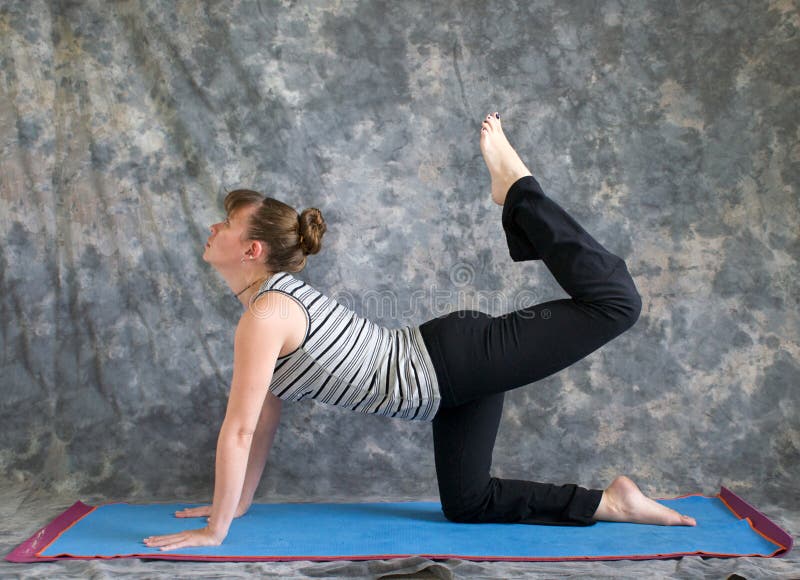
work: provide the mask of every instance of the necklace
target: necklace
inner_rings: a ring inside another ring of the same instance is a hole
[[[258,280],[255,281],[249,285],[244,289],[235,295],[236,298],[238,298],[241,294],[254,285],[258,282],[260,281]]]

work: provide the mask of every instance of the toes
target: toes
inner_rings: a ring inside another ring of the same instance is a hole
[[[481,134],[493,132],[492,131],[499,128],[500,122],[500,116],[499,112],[493,112],[495,113],[488,114],[482,122]]]

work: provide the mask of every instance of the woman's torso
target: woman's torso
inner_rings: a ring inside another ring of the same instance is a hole
[[[372,413],[409,420],[431,421],[440,403],[439,387],[433,366],[418,327],[386,328],[365,319],[286,272],[278,272],[265,281],[254,296],[254,300],[267,292],[274,291],[281,295],[280,302],[290,320],[291,333],[281,349],[269,389],[277,396],[286,400],[299,400],[307,398],[365,413]]]

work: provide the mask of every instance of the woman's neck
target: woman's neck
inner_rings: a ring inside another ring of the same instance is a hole
[[[237,298],[245,308],[247,308],[252,298],[258,291],[265,281],[266,281],[274,274],[270,272],[265,272],[260,274],[256,277],[245,283],[242,286],[238,291],[239,293]]]

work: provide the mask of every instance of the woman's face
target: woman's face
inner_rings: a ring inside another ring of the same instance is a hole
[[[225,266],[239,263],[245,255],[249,244],[245,239],[248,219],[255,206],[240,208],[229,215],[223,220],[210,226],[211,234],[207,241],[203,256],[204,260],[215,265]]]

